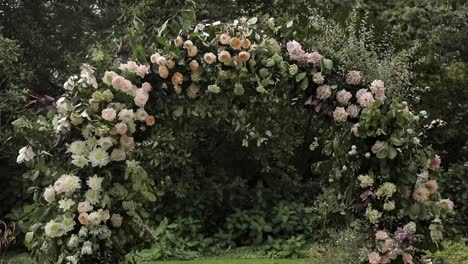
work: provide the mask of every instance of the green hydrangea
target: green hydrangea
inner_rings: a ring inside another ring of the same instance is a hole
[[[412,222],[410,222],[404,226],[404,229],[410,233],[412,234],[416,233],[416,223],[415,223],[411,221]]]
[[[269,70],[265,68],[263,68],[259,70],[259,73],[260,77],[265,78],[267,78],[270,74]]]
[[[283,61],[283,58],[278,54],[280,53],[275,53],[271,58],[277,63],[279,63]]]
[[[81,116],[77,113],[73,112],[70,116],[70,120],[72,125],[76,126],[80,125],[83,121],[83,117]]]
[[[207,90],[211,93],[218,94],[220,91],[220,87],[216,85],[209,85]]]
[[[359,174],[358,179],[360,183],[361,188],[365,188],[373,186],[374,181],[373,178],[367,175],[360,175]]]
[[[369,206],[370,207],[367,207],[365,214],[369,221],[369,222],[374,224],[378,222],[382,215],[382,213],[375,209],[371,209],[373,208]]]
[[[383,206],[383,209],[386,211],[391,211],[395,209],[395,202],[393,201],[387,201],[389,202],[385,202]]]
[[[377,191],[376,193],[377,197],[382,198],[391,198],[394,193],[396,192],[396,188],[395,184],[389,182],[385,182]]]
[[[234,87],[234,94],[239,96],[243,95],[245,91],[243,85],[239,83],[236,83]]]
[[[265,66],[268,67],[273,67],[275,64],[275,60],[272,58],[268,58],[266,61]]]
[[[298,73],[298,69],[299,70],[297,65],[295,64],[291,65],[290,64],[289,70],[289,74],[292,76],[296,75]]]

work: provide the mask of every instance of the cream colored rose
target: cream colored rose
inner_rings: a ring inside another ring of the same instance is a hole
[[[166,66],[170,69],[171,69],[175,66],[175,62],[172,60],[168,60],[166,64]]]
[[[169,71],[167,67],[165,66],[160,66],[159,69],[159,74],[161,78],[167,78],[169,74]]]
[[[204,56],[204,61],[208,64],[212,64],[216,62],[216,55],[210,52],[211,53],[205,53]]]
[[[189,63],[189,67],[192,72],[196,72],[199,68],[199,64],[197,60],[193,60]]]
[[[176,47],[178,47],[182,46],[184,42],[182,37],[180,36],[178,36],[175,40],[174,38],[174,43]]]
[[[242,41],[239,38],[235,37],[233,38],[231,38],[230,43],[231,47],[235,50],[240,50],[242,45]]]
[[[161,56],[157,58],[156,63],[161,66],[166,66],[167,60],[165,57]]]
[[[192,48],[194,44],[193,43],[191,40],[188,40],[184,42],[183,47],[187,49],[191,48],[191,46]]]
[[[150,57],[151,64],[152,63],[157,63],[157,61],[160,56],[160,54],[158,53],[154,53],[156,54],[152,54]]]
[[[242,42],[242,48],[245,49],[249,49],[251,45],[251,44],[250,40],[246,38],[246,40],[245,38]]]
[[[88,224],[89,220],[89,214],[87,213],[81,213],[78,218],[79,222],[83,225],[84,225]]]
[[[226,34],[221,34],[219,38],[219,40],[221,44],[225,45],[229,44],[230,40],[230,36],[229,36]]]
[[[198,48],[195,46],[191,46],[193,47],[188,48],[187,53],[188,51],[188,56],[190,57],[194,57],[196,56],[198,52]]]
[[[174,85],[181,85],[183,82],[183,78],[184,78],[182,74],[179,72],[175,72],[171,79],[171,80]]]
[[[137,93],[134,99],[134,103],[138,106],[140,107],[144,107],[147,102],[149,98],[149,97],[148,93],[144,92],[141,92]]]
[[[231,54],[227,51],[221,51],[218,55],[218,60],[221,62],[226,63],[230,61],[231,59]]]
[[[238,56],[239,60],[243,62],[247,62],[250,58],[250,53],[249,53],[245,51],[241,51]]]

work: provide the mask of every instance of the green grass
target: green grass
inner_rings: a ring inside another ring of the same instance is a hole
[[[304,264],[309,263],[305,260],[301,259],[287,259],[283,260],[271,259],[228,259],[225,258],[221,259],[204,259],[189,261],[160,261],[144,262],[141,264]]]

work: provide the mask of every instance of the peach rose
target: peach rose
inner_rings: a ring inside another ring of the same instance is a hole
[[[188,56],[190,57],[194,57],[196,56],[198,52],[198,48],[195,46],[191,46],[193,47],[188,48],[187,53],[188,51]]]
[[[167,78],[169,74],[169,71],[167,67],[165,66],[160,66],[159,69],[159,74],[161,78]]]
[[[425,185],[429,192],[431,193],[435,193],[438,189],[438,184],[436,180],[431,180],[427,182],[426,181]]]
[[[146,122],[147,126],[153,126],[155,124],[155,120],[154,116],[149,116],[146,118]]]
[[[170,69],[171,69],[175,66],[175,62],[172,60],[168,60],[166,64],[166,66]]]
[[[218,55],[218,60],[221,62],[226,63],[230,61],[231,59],[231,54],[227,51],[221,51]]]
[[[115,125],[116,131],[118,134],[122,135],[126,133],[128,128],[126,124],[121,122],[122,123],[119,123]]]
[[[246,38],[246,40],[245,38],[242,42],[242,48],[245,49],[249,49],[251,45],[251,44],[250,40]]]
[[[250,53],[249,53],[245,51],[241,51],[238,56],[240,61],[245,62],[247,62],[250,58]]]
[[[205,53],[204,56],[204,61],[208,64],[212,64],[216,62],[216,55],[210,52],[211,53]]]
[[[158,53],[154,53],[156,54],[152,54],[150,57],[151,64],[152,63],[157,63],[157,61],[160,56],[160,54]]]
[[[174,38],[174,43],[176,47],[180,47],[182,46],[184,42],[182,37],[180,36],[178,36],[175,40]]]
[[[81,213],[78,218],[79,222],[83,225],[84,225],[88,224],[89,220],[89,214],[87,213]]]
[[[102,118],[107,121],[111,121],[115,119],[116,115],[116,110],[112,108],[107,108],[102,110],[101,115]]]
[[[199,64],[197,60],[193,60],[189,63],[189,67],[192,72],[196,72],[199,68]]]
[[[220,43],[224,45],[225,45],[229,44],[230,40],[230,37],[226,34],[221,34],[219,38]]]
[[[182,74],[179,72],[175,72],[177,73],[174,73],[171,79],[172,83],[175,85],[179,85],[183,83],[183,78],[184,78]]]
[[[183,45],[183,47],[188,49],[189,48],[193,47],[193,42],[190,40],[186,40]]]
[[[230,43],[231,47],[235,50],[240,50],[241,48],[242,42],[239,38],[235,37],[233,38],[231,38]]]
[[[129,137],[125,135],[122,135],[120,138],[120,142],[124,147],[131,148],[134,146],[134,141],[133,137]]]
[[[166,66],[167,61],[165,57],[161,56],[157,58],[156,63],[161,66]]]

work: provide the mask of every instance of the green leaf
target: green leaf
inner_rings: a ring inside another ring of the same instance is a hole
[[[253,25],[257,23],[258,19],[257,17],[253,17],[251,18],[246,22],[250,25]]]
[[[390,159],[394,159],[397,155],[397,150],[394,148],[390,146],[388,148],[388,158]]]
[[[286,28],[290,28],[293,24],[293,20],[290,20],[288,23],[287,21]]]
[[[388,155],[388,150],[386,149],[379,151],[376,155],[377,158],[382,159],[386,158]]]
[[[305,72],[303,72],[296,75],[296,82],[300,82],[306,75],[307,73]]]
[[[308,78],[305,78],[301,83],[301,84],[300,86],[302,90],[306,90],[309,86],[309,83]]]
[[[184,109],[184,107],[182,106],[178,106],[176,109],[175,111],[174,109],[173,116],[177,118],[178,117],[182,116]]]

